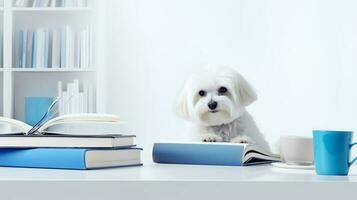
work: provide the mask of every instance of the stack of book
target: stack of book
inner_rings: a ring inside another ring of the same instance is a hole
[[[51,127],[59,124],[74,123],[112,123],[116,124],[121,122],[120,118],[114,115],[102,114],[85,114],[80,115],[69,115],[57,117],[49,120],[43,123],[39,126],[32,127],[20,121],[8,118],[0,117],[0,122],[9,124],[17,128],[21,132],[10,134],[0,134],[0,166],[9,167],[51,168],[60,169],[90,169],[141,165],[141,149],[136,147],[134,141],[134,135],[114,134],[89,134],[85,135],[81,134],[57,133],[46,131]]]
[[[95,113],[95,91],[93,85],[88,83],[83,83],[81,86],[79,80],[75,80],[67,84],[65,88],[61,80],[58,83],[58,97],[60,97],[59,104],[59,115],[62,115],[74,113]]]
[[[87,7],[87,0],[16,0],[15,3],[15,7]]]
[[[20,68],[79,68],[89,68],[92,64],[92,42],[93,38],[92,33],[92,26],[89,25],[82,29],[76,30],[68,25],[60,29],[39,28],[35,30],[25,29],[18,31],[17,48],[17,67]]]

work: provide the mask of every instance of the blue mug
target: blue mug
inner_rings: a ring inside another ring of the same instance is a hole
[[[317,174],[322,175],[347,175],[350,167],[357,159],[356,157],[350,162],[350,151],[353,146],[357,144],[357,143],[352,143],[353,132],[349,131],[330,131],[314,130],[313,133],[314,155],[315,169]]]

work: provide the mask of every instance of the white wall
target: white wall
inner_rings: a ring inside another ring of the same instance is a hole
[[[175,117],[173,110],[175,99],[185,79],[193,69],[207,63],[232,64],[256,87],[259,97],[258,101],[249,108],[261,129],[271,141],[285,134],[311,135],[311,129],[348,129],[357,130],[357,77],[357,2],[352,0],[348,1],[302,0],[298,1],[276,0],[178,0],[174,1],[158,0],[108,0],[105,15],[108,28],[103,32],[107,42],[106,59],[108,70],[105,75],[106,83],[106,91],[108,95],[106,107],[107,111],[119,114],[129,122],[123,129],[138,135],[138,143],[145,148],[146,159],[150,159],[152,142],[163,139],[180,139],[185,129],[185,122]]]

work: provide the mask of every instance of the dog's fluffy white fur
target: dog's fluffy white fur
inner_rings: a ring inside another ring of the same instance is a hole
[[[253,143],[268,150],[270,149],[268,144],[263,135],[259,130],[250,114],[246,111],[245,107],[251,104],[257,99],[257,95],[249,83],[237,72],[231,68],[225,67],[210,66],[203,69],[197,73],[192,75],[186,82],[178,101],[177,110],[177,114],[181,117],[194,123],[191,136],[195,140],[207,142],[223,142],[246,143]]]

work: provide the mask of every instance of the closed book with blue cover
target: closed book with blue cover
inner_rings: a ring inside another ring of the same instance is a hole
[[[280,160],[278,156],[272,154],[268,151],[262,149],[254,145],[246,144],[220,143],[197,143],[191,142],[187,143],[179,142],[160,142],[154,144],[153,151],[153,161],[157,163],[182,164],[205,165],[214,165],[237,166],[251,165],[275,162]]]
[[[7,167],[17,167],[40,168],[70,169],[78,169],[78,170],[115,167],[130,166],[141,165],[141,149],[136,148],[124,149],[93,149],[71,148],[34,148],[32,149],[0,149],[0,166]]]

